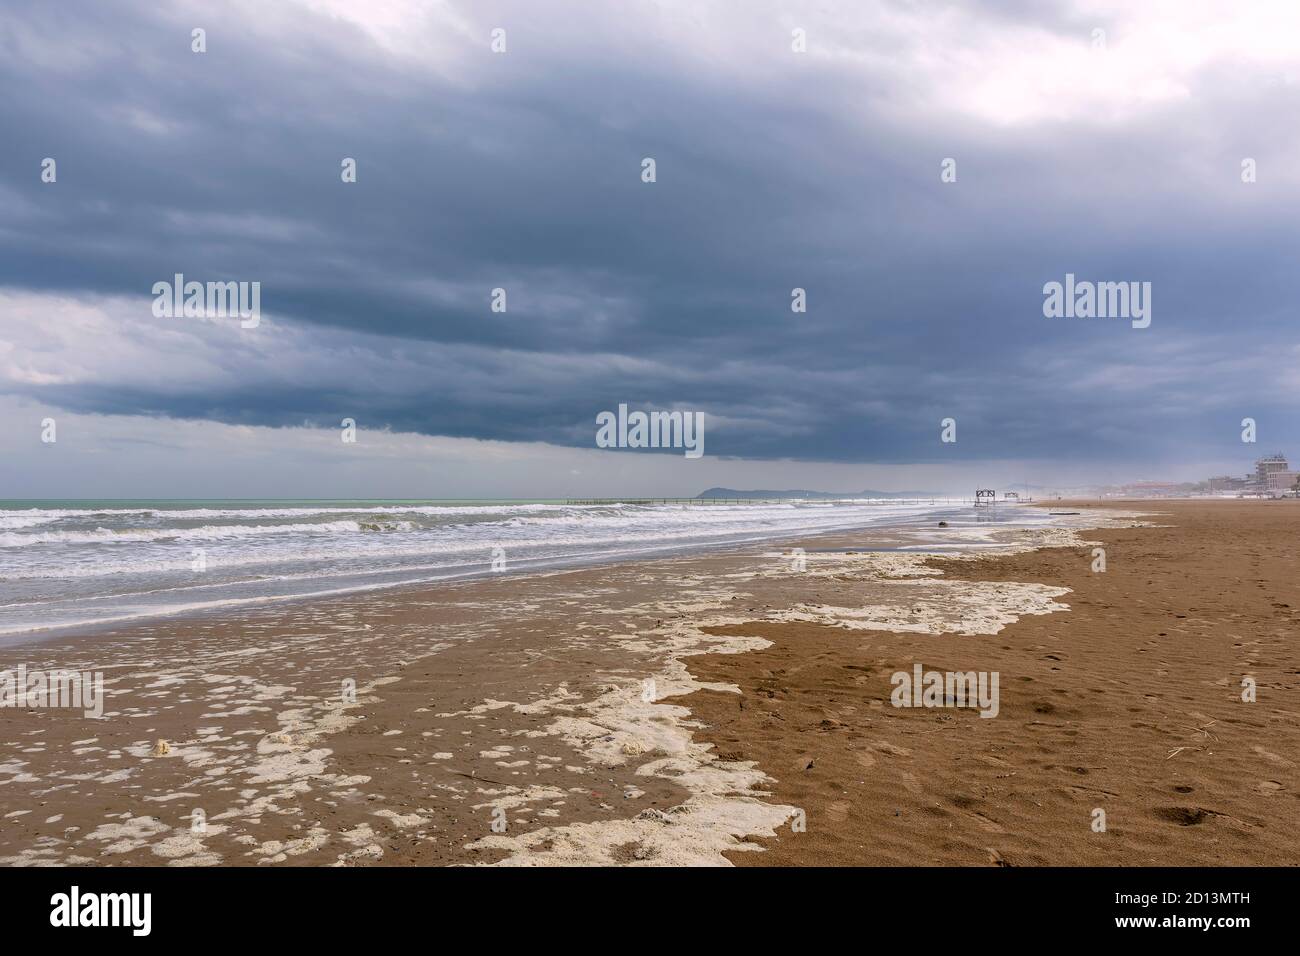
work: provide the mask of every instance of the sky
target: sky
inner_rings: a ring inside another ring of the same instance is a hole
[[[1249,471],[1254,458],[1277,449],[1300,458],[1300,340],[1297,336],[1296,200],[1300,198],[1300,5],[1290,2],[657,2],[417,2],[410,0],[177,3],[7,1],[0,15],[0,415],[0,497],[531,497],[695,494],[707,486],[969,491],[977,485],[1056,487]],[[596,415],[619,407],[704,414],[705,454],[595,447]],[[260,282],[261,320],[154,315],[153,285],[179,272],[189,280]],[[1044,316],[1045,283],[1077,281],[1150,283],[1151,320]],[[1257,443],[1242,443],[1242,419],[1255,420]],[[356,421],[356,442],[341,440],[342,419]],[[793,289],[806,290],[806,312],[791,310]],[[356,182],[343,182],[343,159],[356,160]],[[505,289],[506,311],[492,311],[493,289]]]

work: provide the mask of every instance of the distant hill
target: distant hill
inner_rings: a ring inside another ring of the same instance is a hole
[[[697,495],[697,499],[765,499],[788,498],[817,499],[872,498],[914,498],[945,497],[943,493],[928,491],[908,491],[890,492],[875,490],[867,490],[843,493],[796,489],[792,490],[743,490],[715,487],[706,490]]]

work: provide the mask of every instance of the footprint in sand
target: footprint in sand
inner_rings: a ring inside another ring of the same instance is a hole
[[[846,801],[838,801],[829,805],[826,812],[827,819],[833,823],[840,823],[848,819],[850,804]]]
[[[1155,809],[1154,816],[1163,821],[1186,827],[1200,825],[1211,813],[1199,807],[1163,807]]]
[[[890,756],[911,756],[911,750],[885,742],[877,742],[873,744],[874,749]]]
[[[1005,831],[1002,827],[975,808],[980,803],[978,799],[964,795],[958,794],[950,797],[949,800],[963,816],[973,821],[986,831],[994,833],[1004,833]]]
[[[986,831],[994,833],[1005,833],[1005,829],[979,812],[966,811],[962,814],[971,819]]]
[[[993,865],[1001,867],[1010,867],[1014,865],[1005,859],[999,851],[991,847],[986,847],[985,850],[989,857],[989,862]]]
[[[1256,753],[1277,764],[1288,767],[1294,767],[1295,763],[1292,761],[1266,750],[1263,746],[1256,745],[1253,749]]]

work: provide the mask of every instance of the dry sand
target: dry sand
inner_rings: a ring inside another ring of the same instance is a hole
[[[807,571],[797,572],[777,548],[283,605],[235,615],[145,625],[0,649],[0,665],[104,670],[110,697],[101,721],[58,709],[0,710],[0,862],[188,865],[633,864],[830,864],[1295,863],[1300,710],[1295,557],[1300,505],[1292,502],[1155,503],[1120,512],[1089,507],[1049,531],[970,530],[953,536],[970,545],[1000,544],[998,552],[961,560],[864,549],[916,545],[919,536],[894,530],[807,541]],[[1001,713],[891,708],[889,675],[921,661],[927,669],[1000,672]],[[1105,543],[1109,569],[1095,575],[1088,541]],[[1244,675],[1258,681],[1258,701],[1241,702]],[[1095,808],[1106,810],[1106,832],[1092,831]]]
[[[700,693],[684,701],[710,728],[699,735],[735,759],[755,760],[774,777],[773,798],[806,810],[807,830],[762,842],[770,852],[732,856],[742,864],[1251,865],[1300,863],[1300,839],[1296,827],[1300,783],[1300,502],[1170,502],[1127,504],[1150,512],[1158,527],[1088,531],[1106,549],[1106,573],[1093,573],[1092,547],[1049,549],[971,561],[931,560],[951,580],[1033,582],[1069,589],[1067,613],[1024,617],[992,636],[975,637],[785,624],[746,624],[737,630],[773,642],[764,650],[740,656],[695,658],[690,666],[698,678],[738,684],[741,696]],[[917,663],[938,671],[1000,671],[1001,713],[988,720],[969,710],[895,708],[890,705],[890,675]],[[1242,702],[1245,676],[1258,682],[1257,701]],[[1094,809],[1105,810],[1106,832],[1093,831]]]

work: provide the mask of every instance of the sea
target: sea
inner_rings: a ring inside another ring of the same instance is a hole
[[[784,538],[947,518],[957,526],[974,520],[969,502],[858,499],[842,501],[791,501],[752,503],[645,502],[573,503],[551,500],[472,500],[342,501],[308,500],[0,501],[0,635],[112,625],[137,619],[486,576],[602,564],[747,545]]]

